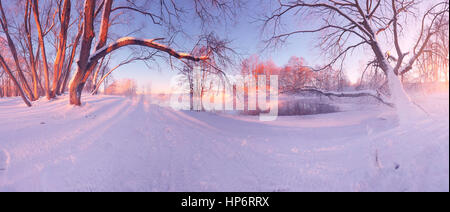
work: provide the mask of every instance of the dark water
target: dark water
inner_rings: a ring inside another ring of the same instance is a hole
[[[278,116],[300,116],[311,115],[324,114],[340,112],[340,108],[338,106],[327,103],[321,102],[317,100],[301,99],[303,100],[299,100],[279,101],[279,107]],[[261,113],[265,113],[269,111],[245,111],[240,114],[247,115],[258,115]]]

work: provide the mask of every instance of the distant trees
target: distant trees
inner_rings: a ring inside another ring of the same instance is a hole
[[[285,67],[281,69],[279,76],[280,84],[282,92],[294,92],[305,87],[310,86],[316,81],[322,81],[322,79],[316,78],[315,74],[310,68],[306,66],[306,63],[304,59],[293,56]],[[319,85],[322,86],[324,85]]]
[[[261,61],[258,56],[254,55],[246,59],[244,59],[241,65],[241,74],[245,76],[252,76],[256,78],[259,75],[264,75],[269,79],[270,75],[278,75],[279,83],[279,93],[295,93],[302,92],[303,89],[308,88],[315,88],[323,90],[329,90],[336,91],[341,90],[348,84],[342,73],[340,71],[330,68],[325,71],[316,71],[308,65],[304,58],[300,58],[296,56],[292,56],[287,63],[281,67],[277,66],[272,60],[265,61]]]
[[[423,82],[435,82],[442,81],[449,82],[449,33],[448,16],[443,18],[440,22],[443,22],[442,27],[437,28],[435,34],[433,34],[425,49],[423,54],[418,58],[418,62],[419,79]]]
[[[137,94],[137,85],[135,81],[131,79],[123,79],[114,82],[105,89],[105,94],[110,95],[120,95],[130,97],[136,96]]]

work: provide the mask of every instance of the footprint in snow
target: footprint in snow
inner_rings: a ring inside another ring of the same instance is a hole
[[[9,164],[10,158],[8,152],[7,152],[4,150],[0,149],[0,187],[1,189],[6,179],[6,172]]]
[[[10,160],[9,154],[5,150],[1,150],[0,148],[0,173],[3,172],[5,172],[7,170]]]
[[[90,114],[88,115],[86,115],[85,118],[88,119],[95,119],[96,117],[96,115]]]

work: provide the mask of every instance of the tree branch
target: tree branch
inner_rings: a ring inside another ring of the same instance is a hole
[[[181,60],[183,59],[190,60],[195,62],[208,60],[210,58],[207,56],[195,57],[190,54],[178,52],[171,48],[162,44],[154,42],[158,40],[162,40],[161,38],[157,39],[145,40],[129,37],[119,39],[119,40],[114,43],[104,47],[100,49],[89,57],[88,67],[91,67],[97,61],[101,58],[114,51],[126,46],[131,46],[133,45],[138,46],[142,46],[152,48],[160,51],[165,52],[171,56]]]
[[[309,92],[318,94],[329,97],[338,97],[342,98],[345,97],[349,98],[366,97],[371,97],[386,105],[390,107],[394,107],[394,104],[384,100],[381,95],[378,91],[370,90],[366,90],[350,92],[338,92],[324,91],[320,89],[312,87],[305,87],[307,88],[294,89],[294,90],[282,92],[282,93],[297,92]]]

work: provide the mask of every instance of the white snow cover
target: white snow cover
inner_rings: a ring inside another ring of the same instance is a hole
[[[338,113],[297,117],[280,117],[276,122],[259,122],[257,117],[177,111],[153,104],[151,99],[143,96],[132,99],[111,96],[83,97],[84,107],[67,106],[68,96],[52,101],[41,100],[31,108],[25,107],[19,98],[0,99],[0,191],[269,191],[449,191],[449,99],[448,93],[441,95],[417,96],[413,99],[431,113],[431,118],[405,126],[397,123],[394,109],[383,106],[363,105],[349,107],[347,111]]]
[[[131,37],[123,37],[114,42],[104,46],[93,53],[91,55],[89,59],[90,60],[95,57],[103,51],[109,48],[110,48],[118,43],[123,42],[134,40],[137,40],[137,38]]]

